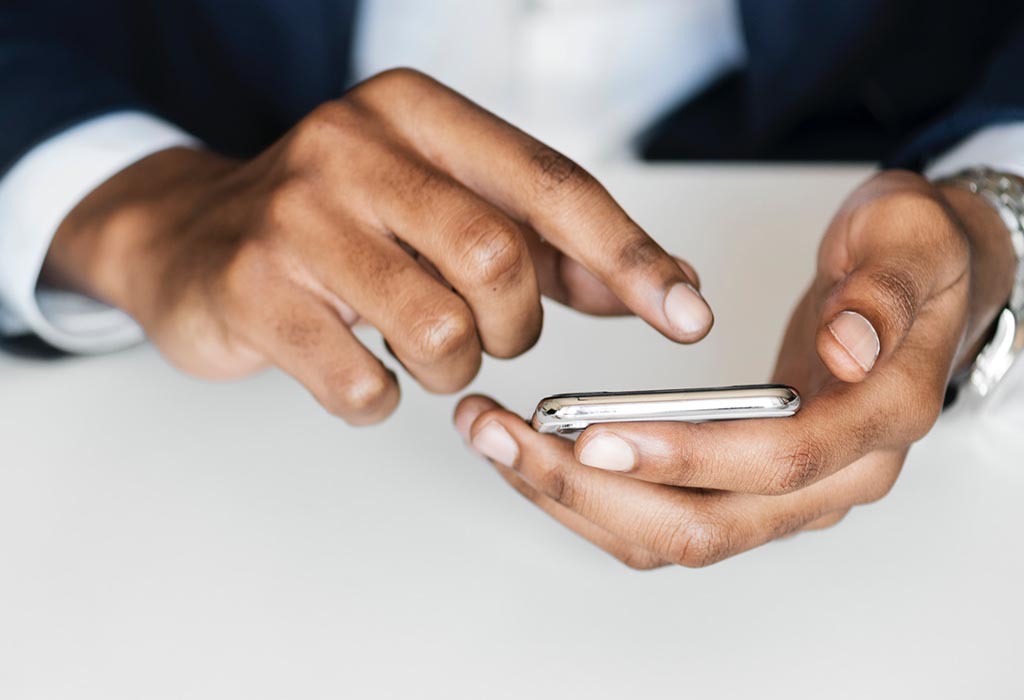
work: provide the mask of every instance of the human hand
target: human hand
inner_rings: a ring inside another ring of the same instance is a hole
[[[199,150],[173,149],[153,155],[112,178],[79,204],[58,230],[44,269],[48,279],[105,300],[131,314],[169,361],[190,373],[207,378],[233,378],[274,363],[303,383],[328,410],[357,425],[377,421],[392,412],[400,397],[395,375],[354,338],[349,328],[361,318],[379,329],[396,357],[427,390],[447,393],[464,387],[478,371],[482,351],[501,358],[518,355],[534,345],[542,326],[540,293],[592,315],[634,312],[674,341],[695,342],[710,330],[712,313],[695,288],[697,275],[686,263],[673,259],[625,214],[599,183],[576,164],[427,77],[408,69],[378,75],[314,111],[267,151],[250,160],[234,160]]]
[[[709,423],[623,423],[591,426],[574,442],[533,432],[523,421],[484,396],[466,397],[456,409],[455,422],[460,433],[493,462],[505,479],[558,520],[634,567],[647,568],[669,563],[701,567],[801,529],[825,527],[839,521],[851,507],[882,498],[894,484],[910,446],[928,432],[938,418],[950,375],[973,358],[1012,287],[1015,261],[1009,235],[996,212],[977,196],[950,187],[941,191],[917,175],[888,171],[869,180],[846,201],[826,232],[819,251],[816,277],[791,317],[773,379],[799,388],[803,399],[801,412],[791,418]]]

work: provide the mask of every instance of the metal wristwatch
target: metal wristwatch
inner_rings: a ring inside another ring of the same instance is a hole
[[[1016,272],[1010,298],[998,316],[992,336],[983,347],[971,366],[953,380],[951,391],[962,397],[965,392],[977,398],[988,397],[1004,377],[1024,350],[1024,184],[1015,177],[987,168],[980,167],[966,170],[938,181],[938,185],[951,185],[965,189],[983,198],[997,211],[1009,230],[1017,261]]]

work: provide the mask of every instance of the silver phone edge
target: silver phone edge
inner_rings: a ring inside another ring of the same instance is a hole
[[[540,433],[573,436],[596,423],[680,421],[689,422],[787,417],[794,415],[800,409],[801,399],[797,390],[785,385],[753,385],[740,387],[719,387],[670,391],[611,392],[596,394],[561,394],[545,398],[539,402],[531,420],[531,426]],[[738,393],[750,394],[752,398],[780,400],[780,404],[771,407],[735,405],[699,410],[679,410],[678,402],[693,402],[697,394],[721,395],[721,401],[729,401]],[[608,407],[647,405],[665,403],[665,408],[639,416],[618,416],[608,413]],[[572,417],[560,415],[567,408],[575,409]],[[594,405],[581,405],[581,397]]]

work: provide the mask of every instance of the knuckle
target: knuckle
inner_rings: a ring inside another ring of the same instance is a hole
[[[870,456],[865,460],[850,466],[853,471],[853,477],[856,481],[856,496],[848,506],[869,504],[880,500],[889,494],[894,486],[902,470],[906,452],[892,453]]]
[[[911,276],[903,272],[892,269],[878,269],[870,272],[870,281],[879,294],[879,300],[884,306],[886,313],[885,322],[896,329],[901,330],[909,328],[917,314],[918,302],[921,296],[919,286]]]
[[[869,205],[872,212],[896,222],[927,222],[948,221],[949,217],[946,208],[936,196],[930,187],[924,187],[919,185],[904,187],[887,192],[872,200]]]
[[[829,514],[825,514],[816,519],[807,522],[802,529],[803,531],[814,530],[825,530],[836,526],[844,519],[849,512],[849,508]]]
[[[325,144],[331,143],[332,147],[340,135],[353,132],[353,122],[359,118],[354,105],[350,99],[339,99],[322,103],[311,112],[295,127],[290,144],[293,150],[303,157],[308,154],[319,155],[325,152]]]
[[[921,192],[915,192],[903,193],[898,199],[896,205],[899,210],[904,211],[913,216],[915,220],[931,224],[946,224],[950,221],[949,211],[942,201],[935,196],[931,191]],[[938,226],[937,230],[946,230],[949,226]]]
[[[347,97],[354,100],[371,104],[379,101],[389,101],[407,95],[412,89],[418,89],[433,83],[432,79],[422,72],[410,67],[403,66],[389,69],[377,74],[355,87],[348,93]]]
[[[274,328],[274,334],[279,341],[290,349],[295,352],[307,353],[320,345],[324,331],[320,324],[296,319],[287,316],[275,319]]]
[[[597,186],[596,180],[588,173],[569,158],[549,147],[541,145],[532,154],[531,159],[536,175],[535,183],[539,194],[546,197],[553,197],[563,201],[583,194]]]
[[[769,471],[771,476],[765,492],[771,495],[781,495],[798,490],[816,481],[825,474],[825,450],[818,441],[806,438],[800,438],[793,444],[779,452],[771,458],[772,465]]]
[[[370,80],[380,84],[390,84],[400,86],[406,86],[412,84],[421,84],[430,80],[426,74],[414,68],[407,66],[399,66],[383,71]]]
[[[544,474],[540,482],[541,487],[546,495],[554,501],[570,509],[575,509],[580,502],[580,489],[563,468],[555,467]]]
[[[664,251],[655,241],[645,234],[637,230],[627,241],[620,246],[616,254],[616,258],[620,268],[626,270],[649,266],[665,255]]]
[[[815,519],[815,514],[801,514],[789,512],[785,512],[772,516],[767,523],[765,529],[769,541],[789,536],[803,529],[807,524]]]
[[[476,328],[471,314],[468,309],[458,308],[441,312],[421,323],[416,335],[416,352],[420,360],[430,364],[447,360],[458,355],[476,340]]]
[[[664,566],[665,562],[651,553],[644,550],[630,548],[630,549],[612,553],[620,562],[629,568],[638,571],[648,571]]]
[[[306,185],[300,179],[290,179],[276,187],[267,195],[264,206],[263,213],[264,222],[269,229],[273,231],[287,230],[295,227],[297,221],[309,214],[313,199]]]
[[[688,520],[688,522],[671,530],[667,550],[673,563],[689,568],[702,568],[724,559],[731,550],[729,530],[724,525],[708,518]]]
[[[440,201],[442,208],[453,189],[457,189],[450,177],[436,167],[407,158],[403,158],[399,165],[400,175],[396,176],[392,185],[398,194],[404,197],[415,198],[421,201],[429,201],[433,204]]]
[[[659,453],[666,464],[667,471],[671,476],[671,483],[680,486],[694,485],[691,481],[691,477],[702,475],[715,475],[720,469],[718,462],[720,458],[718,447],[720,439],[715,432],[711,423],[694,423],[689,425],[681,438],[665,441],[659,449]]]
[[[286,257],[278,241],[265,237],[253,235],[227,245],[232,248],[224,262],[218,283],[229,296],[239,294],[247,296],[254,290],[266,285],[270,281],[286,275],[284,258]]]
[[[886,193],[871,201],[865,207],[866,220],[882,220],[903,240],[914,244],[919,250],[926,251],[921,259],[905,260],[907,269],[916,270],[921,279],[933,277],[936,270],[941,270],[943,282],[952,273],[963,273],[970,258],[970,244],[962,225],[943,198],[933,186],[916,183],[916,186]]]
[[[890,493],[896,482],[896,478],[887,474],[879,474],[872,479],[869,483],[861,498],[856,502],[859,504],[869,504],[879,501],[884,498]]]
[[[484,286],[493,286],[515,277],[523,270],[529,257],[521,234],[514,223],[497,214],[485,213],[473,218],[464,228],[464,236],[471,241],[468,249],[465,268]]]
[[[823,523],[821,529],[825,529],[834,527],[842,522],[849,514],[853,507],[847,508],[833,515],[827,522]]]
[[[355,419],[376,412],[383,404],[389,392],[389,378],[379,373],[367,372],[353,378],[349,378],[338,381],[330,381],[331,390],[324,392],[321,402],[330,414],[346,419]]]
[[[333,129],[339,121],[347,117],[350,111],[350,104],[342,99],[326,101],[317,106],[298,124],[301,132],[314,134]]]

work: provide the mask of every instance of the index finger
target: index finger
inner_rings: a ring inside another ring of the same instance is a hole
[[[799,490],[832,475],[874,450],[908,445],[925,435],[937,418],[941,404],[942,384],[924,379],[909,384],[895,372],[877,374],[858,384],[836,383],[806,400],[800,412],[792,417],[700,423],[627,423],[594,425],[584,431],[574,447],[578,461],[589,466],[619,472],[638,479],[677,486],[777,495]]]
[[[597,180],[573,161],[426,76],[404,69],[383,80],[378,76],[372,89],[386,94],[390,117],[399,116],[394,126],[412,147],[460,182],[538,232],[548,242],[584,266],[619,297],[628,308],[672,340],[693,343],[706,335],[713,322],[712,310],[674,259],[632,220]],[[372,110],[377,100],[372,92],[364,98]]]

